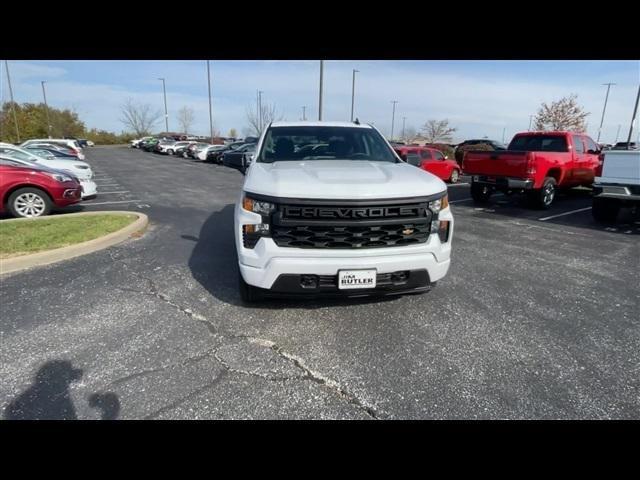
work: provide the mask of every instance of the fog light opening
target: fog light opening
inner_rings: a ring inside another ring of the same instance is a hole
[[[300,284],[302,288],[314,289],[318,287],[318,277],[315,275],[301,275],[300,278]]]

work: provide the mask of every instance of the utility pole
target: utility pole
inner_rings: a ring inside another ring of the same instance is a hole
[[[396,104],[399,102],[394,100],[390,102],[393,104],[392,116],[391,129],[390,141],[394,140],[393,139],[394,125],[395,114],[395,110]]]
[[[9,69],[7,60],[5,60],[5,64],[8,86],[11,100],[12,104],[13,114],[16,132],[18,142],[21,142],[20,137],[18,123],[17,119],[16,106],[13,95],[10,77]]]
[[[208,84],[209,106],[210,128],[210,133],[211,141],[213,141],[213,135],[214,137],[213,130],[212,109],[211,87],[210,68],[210,63],[208,59],[207,61],[207,70]]]
[[[639,83],[638,90],[634,110],[630,126],[627,142],[627,149],[630,149],[630,144],[632,135],[633,127],[636,118],[640,96],[640,85]]]
[[[351,113],[351,122],[353,122],[354,114],[354,109],[355,89],[355,74],[359,72],[358,70],[354,69],[353,68],[352,83],[352,92]]]
[[[617,133],[616,136],[614,144],[618,142],[619,135],[621,127],[621,125],[618,125]]]
[[[260,135],[263,129],[263,121],[262,108],[262,104],[261,100],[263,91],[258,91],[258,109],[259,129],[259,135]]]
[[[608,97],[611,85],[617,85],[614,83],[606,83],[601,85],[607,85],[607,90],[603,109],[601,121],[600,126],[598,131],[597,140],[596,142],[599,143],[600,141],[601,132],[605,115]]]
[[[305,121],[306,121],[306,106],[302,106],[302,120]]]
[[[158,80],[161,80],[163,84],[164,105],[165,113],[165,124],[166,128],[165,132],[169,134],[168,117],[167,105],[166,96],[166,90],[165,79],[163,78],[158,78]]]
[[[320,69],[319,90],[319,101],[318,120],[322,122],[322,114],[323,92],[323,60],[321,60],[320,63]]]
[[[41,81],[46,112],[47,128],[48,134],[48,138],[52,138],[51,135],[51,127],[49,115],[49,110],[47,101],[46,96],[45,85],[46,81]]]
[[[531,131],[532,120],[534,117],[534,115],[529,115],[530,120],[529,127],[528,131]]]
[[[405,125],[406,117],[402,117],[403,119],[402,136],[403,142],[405,139]]]

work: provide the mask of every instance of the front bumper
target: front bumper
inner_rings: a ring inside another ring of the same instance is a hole
[[[534,188],[534,179],[526,179],[510,177],[495,177],[479,175],[473,175],[471,180],[475,183],[492,186],[497,189],[516,190],[529,190]]]
[[[82,194],[82,199],[95,198],[97,195],[97,186],[95,182],[91,180],[81,180],[80,183],[83,189]]]
[[[283,275],[306,275],[337,276],[338,270],[353,269],[375,269],[378,275],[399,272],[422,270],[426,271],[427,283],[405,285],[406,289],[398,288],[399,292],[418,289],[428,289],[429,285],[444,277],[448,271],[450,265],[451,243],[454,227],[453,217],[449,208],[440,212],[439,219],[450,221],[448,242],[442,243],[436,234],[431,234],[427,242],[419,244],[384,248],[338,249],[280,247],[270,238],[261,238],[253,249],[246,249],[242,243],[242,224],[261,223],[261,217],[236,205],[235,222],[235,238],[241,275],[247,284],[264,289],[282,288],[276,281]],[[352,290],[341,290],[337,293],[356,296],[377,293]],[[296,288],[287,290],[296,294]]]

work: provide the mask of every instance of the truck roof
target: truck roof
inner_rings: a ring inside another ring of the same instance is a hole
[[[276,127],[292,127],[305,126],[318,127],[320,126],[333,127],[366,128],[372,129],[371,125],[363,124],[356,124],[352,122],[338,121],[278,121],[272,123],[271,126]]]
[[[514,134],[519,136],[526,135],[586,135],[588,134],[583,132],[563,131],[530,131],[526,132],[521,132]]]

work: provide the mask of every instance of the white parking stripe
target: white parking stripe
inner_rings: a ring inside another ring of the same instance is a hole
[[[465,198],[467,199],[450,200],[449,203],[453,203],[462,202],[466,201],[473,200],[472,198]],[[492,197],[504,196],[504,194],[500,193],[495,193],[497,194],[493,194]]]
[[[541,221],[544,221],[564,216],[589,210],[593,207],[587,207],[585,208],[579,209],[559,214],[547,217],[540,218],[537,220]]]
[[[84,202],[81,204],[87,206],[98,205],[117,204],[126,203],[141,202],[141,200],[137,199],[133,199],[135,200],[112,201],[104,202],[91,203],[93,202]]]
[[[448,184],[447,186],[448,188],[452,187],[461,186],[466,186],[471,184],[469,183],[457,183],[455,184]]]

